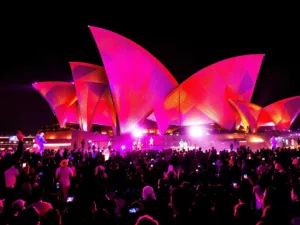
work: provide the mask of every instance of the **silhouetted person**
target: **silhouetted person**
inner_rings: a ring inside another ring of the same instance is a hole
[[[23,153],[23,146],[24,136],[21,131],[18,131],[17,137],[19,141],[17,149],[15,153],[14,154],[7,157],[1,161],[0,162],[0,173],[2,173],[8,169],[13,166],[18,162],[21,157]]]
[[[85,145],[85,141],[86,140],[82,139],[81,144],[82,152],[84,149]]]

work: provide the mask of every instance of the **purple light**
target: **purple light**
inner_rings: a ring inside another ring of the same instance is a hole
[[[127,147],[124,145],[122,145],[121,148],[123,150]]]

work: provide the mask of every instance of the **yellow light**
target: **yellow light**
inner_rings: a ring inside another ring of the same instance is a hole
[[[255,143],[261,143],[265,141],[261,138],[259,137],[258,137],[252,137],[250,140],[250,142]]]
[[[55,147],[60,146],[64,147],[67,146],[71,146],[71,143],[45,143],[44,146],[47,147]]]

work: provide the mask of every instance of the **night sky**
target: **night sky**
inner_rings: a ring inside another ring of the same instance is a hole
[[[75,61],[87,62],[102,65],[101,58],[87,25],[92,25],[108,29],[125,36],[141,45],[159,59],[170,71],[174,75],[178,82],[182,82],[192,74],[210,64],[229,57],[252,53],[266,53],[251,102],[264,106],[283,98],[300,95],[299,78],[299,36],[295,36],[296,31],[277,25],[250,21],[246,24],[240,25],[241,21],[236,22],[220,20],[211,22],[210,18],[186,17],[182,18],[175,15],[166,15],[162,18],[157,15],[153,18],[148,15],[139,15],[130,19],[125,15],[119,15],[118,19],[111,20],[116,14],[105,16],[100,13],[91,17],[69,12],[48,14],[40,11],[39,15],[32,13],[30,15],[20,14],[12,20],[1,20],[1,37],[0,98],[1,109],[0,124],[0,133],[11,133],[20,128],[27,134],[33,134],[44,125],[49,125],[57,122],[49,106],[37,91],[33,90],[31,83],[41,81],[71,81],[72,77],[68,61]],[[294,124],[294,127],[300,127],[300,117]],[[259,27],[255,23],[260,23]]]

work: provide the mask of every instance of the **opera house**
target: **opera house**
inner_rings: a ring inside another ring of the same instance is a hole
[[[244,55],[222,60],[206,67],[193,74],[180,85],[166,67],[148,51],[132,41],[114,32],[96,27],[89,27],[97,46],[103,62],[103,66],[80,62],[71,62],[70,65],[73,78],[73,83],[56,81],[33,83],[34,88],[44,97],[57,117],[60,127],[64,127],[69,124],[76,124],[80,129],[81,136],[65,137],[58,138],[59,134],[46,133],[46,139],[67,139],[77,143],[89,133],[92,141],[104,145],[108,139],[116,144],[116,149],[121,146],[130,145],[132,132],[140,129],[146,146],[149,136],[153,135],[156,146],[176,146],[179,139],[185,138],[191,145],[201,145],[200,135],[194,135],[190,137],[184,132],[185,128],[191,128],[200,127],[195,131],[200,133],[205,129],[204,135],[207,141],[215,132],[219,134],[220,143],[231,138],[246,142],[254,139],[258,142],[265,142],[261,135],[256,132],[267,127],[275,131],[288,131],[300,110],[300,96],[291,97],[263,107],[250,103],[264,55],[260,54]],[[108,132],[100,134],[92,134],[93,126],[109,127]]]

